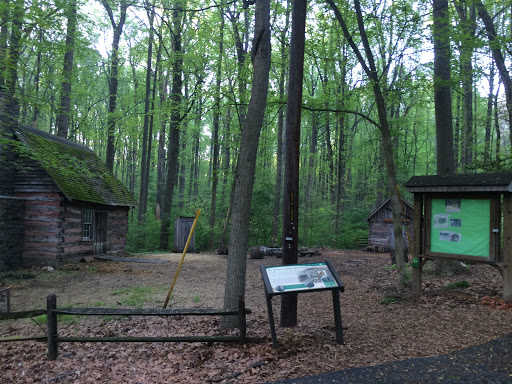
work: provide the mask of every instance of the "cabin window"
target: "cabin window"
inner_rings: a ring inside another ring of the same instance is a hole
[[[84,208],[82,214],[82,239],[85,240],[92,240],[92,209],[88,208]]]

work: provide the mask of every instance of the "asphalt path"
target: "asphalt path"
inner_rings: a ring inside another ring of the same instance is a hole
[[[501,384],[512,383],[512,333],[487,343],[451,353],[442,355],[422,358],[414,358],[372,366],[351,368],[334,372],[299,378],[276,381],[271,384],[300,384],[327,383],[352,384],[375,383],[390,384],[437,383],[450,384],[454,383],[475,384]]]

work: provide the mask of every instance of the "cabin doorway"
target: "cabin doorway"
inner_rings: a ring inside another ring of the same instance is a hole
[[[107,232],[108,224],[107,219],[108,215],[107,212],[95,212],[95,219],[94,224],[95,222],[94,233],[94,240],[93,253],[94,255],[107,254]]]

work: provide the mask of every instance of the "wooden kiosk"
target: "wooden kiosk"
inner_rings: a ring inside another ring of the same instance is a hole
[[[482,173],[445,176],[414,176],[406,184],[407,191],[414,194],[414,227],[417,232],[414,240],[413,279],[413,290],[415,295],[420,296],[422,287],[422,268],[428,259],[445,258],[489,264],[498,269],[503,277],[503,298],[508,303],[512,303],[512,173]]]

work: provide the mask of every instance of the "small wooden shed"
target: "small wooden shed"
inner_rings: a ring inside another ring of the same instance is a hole
[[[392,218],[392,210],[391,199],[389,198],[372,212],[366,219],[369,224],[369,230],[368,245],[387,252],[390,248],[394,248],[394,236]],[[412,225],[413,213],[413,206],[403,198],[401,198],[404,211],[404,215],[402,215],[403,233],[403,241],[408,247],[407,232],[405,231],[409,231],[409,235],[412,240],[414,230]]]
[[[177,252],[183,252],[189,236],[192,227],[194,222],[195,217],[187,217],[181,216],[175,220],[175,231],[174,246]],[[192,236],[191,241],[188,247],[188,253],[195,253],[195,232]]]
[[[87,256],[121,253],[125,251],[129,209],[136,204],[136,200],[98,157],[94,152],[84,146],[33,128],[17,126],[12,129],[1,126],[4,142],[0,142],[1,167],[0,175],[4,184],[0,189],[0,270],[26,266],[49,266],[58,267],[61,262],[75,262]]]

